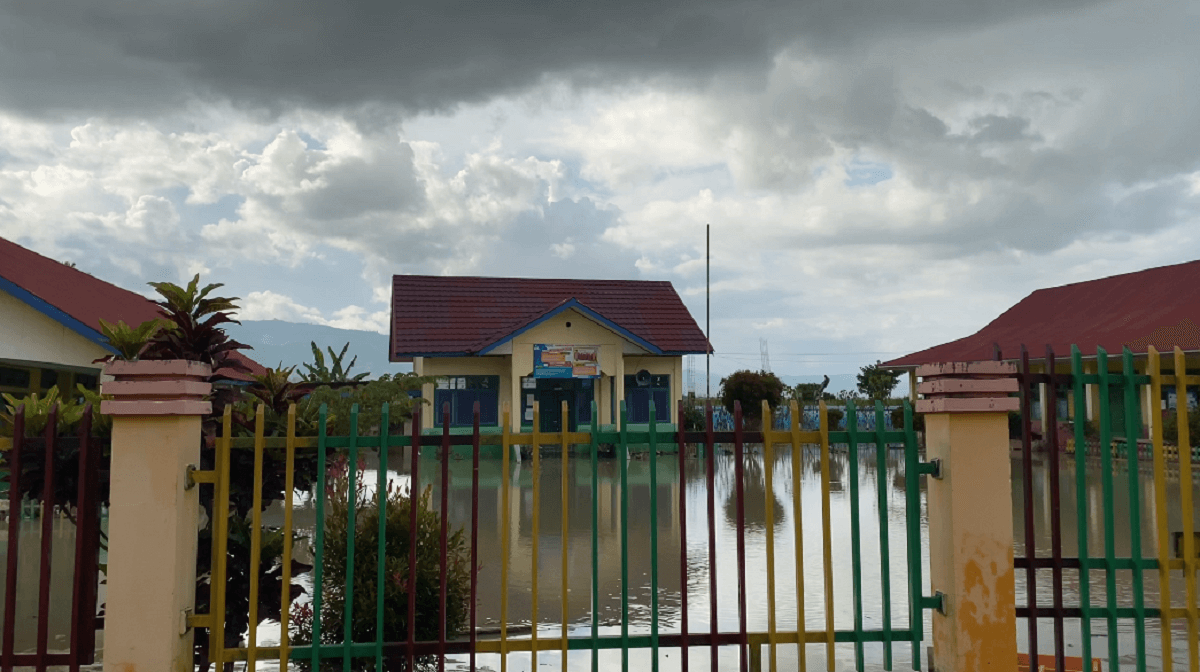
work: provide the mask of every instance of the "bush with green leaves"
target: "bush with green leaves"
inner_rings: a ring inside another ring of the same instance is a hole
[[[354,529],[353,600],[351,611],[351,633],[355,643],[377,640],[377,584],[379,553],[380,500],[376,493],[368,493],[363,486],[363,470],[358,470],[358,492],[350,498],[348,465],[344,459],[331,465],[326,491],[326,520],[324,534],[321,622],[323,643],[341,643],[345,632],[346,596],[350,534],[349,509],[352,501],[355,511]],[[383,639],[386,643],[408,640],[408,588],[412,499],[408,490],[389,485],[384,493],[386,504],[383,598],[384,606]],[[439,548],[442,517],[432,506],[432,488],[427,488],[417,497],[416,574],[416,641],[437,640],[439,633],[442,559]],[[471,567],[469,549],[463,529],[451,529],[447,537],[446,630],[450,638],[462,633],[469,627],[470,587]],[[292,640],[296,647],[311,643],[312,606],[298,604],[293,609]],[[373,669],[373,661],[361,660],[352,669]],[[385,665],[386,670],[400,670],[403,664]],[[428,667],[432,661],[421,660],[417,667]]]
[[[1178,414],[1174,411],[1168,411],[1163,419],[1163,440],[1168,443],[1178,444],[1179,430]],[[1195,446],[1200,442],[1200,411],[1189,409],[1187,424],[1190,445]]]
[[[721,380],[721,403],[732,413],[736,402],[740,402],[744,419],[752,424],[761,420],[761,402],[765,399],[772,410],[779,406],[786,386],[777,376],[769,372],[755,372],[747,370],[739,370]]]

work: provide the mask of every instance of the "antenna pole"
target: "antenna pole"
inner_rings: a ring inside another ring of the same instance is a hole
[[[710,338],[711,332],[711,288],[710,281],[711,277],[710,272],[711,261],[710,234],[710,225],[706,223],[706,334],[706,399],[711,399],[711,342]]]

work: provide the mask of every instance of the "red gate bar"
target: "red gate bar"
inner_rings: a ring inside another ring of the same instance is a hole
[[[45,431],[43,487],[42,494],[42,508],[40,562],[37,636],[35,666],[39,672],[45,670],[47,664],[50,597],[51,559],[52,551],[54,500],[54,455],[56,447],[56,430],[59,405],[55,404],[49,412]]]
[[[1023,344],[1021,348],[1020,381],[1020,393],[1022,436],[1024,523],[1025,558],[1036,557],[1035,547],[1036,541],[1034,530],[1035,521],[1033,508],[1034,504],[1033,495],[1031,409],[1032,386],[1030,378],[1031,372],[1027,348]],[[1037,618],[1034,612],[1027,619],[1029,653],[1034,660],[1038,659],[1038,645]],[[1028,606],[1037,607],[1036,570],[1026,571],[1026,601]]]
[[[711,401],[706,401],[706,436],[705,449],[707,488],[707,515],[709,560],[710,598],[710,655],[712,672],[718,672],[719,643],[718,638],[719,625],[718,618],[717,561],[715,530],[715,504],[713,494],[715,490],[715,476],[714,455],[715,449],[712,407]]]
[[[438,634],[438,671],[444,672],[446,651],[448,611],[447,607],[448,539],[448,522],[449,518],[448,507],[448,468],[451,447],[448,440],[450,433],[450,402],[444,402],[442,410],[443,432],[443,439],[441,447],[441,476],[440,513],[441,522],[439,543],[441,563],[440,572],[440,614]]]
[[[740,401],[735,401],[734,406],[735,457],[735,482],[737,509],[737,535],[738,607],[739,631],[740,635],[739,658],[740,672],[748,672],[748,654],[745,561],[745,529],[743,448],[743,419]],[[710,521],[710,525],[714,525],[716,521]]]
[[[1060,453],[1058,444],[1057,417],[1057,395],[1059,378],[1055,368],[1055,354],[1048,344],[1045,349],[1046,361],[1046,370],[1048,374],[1049,401],[1044,426],[1048,428],[1043,434],[1050,460],[1051,536],[1053,566],[1052,573],[1054,621],[1055,670],[1065,670],[1065,642],[1063,605],[1062,539],[1060,515],[1061,511],[1060,490]]]
[[[688,636],[688,604],[687,600],[688,586],[687,539],[686,530],[686,497],[685,410],[684,402],[680,401],[678,408],[678,419],[676,439],[679,465],[679,484],[680,554],[681,582],[680,607],[681,646],[680,651],[682,669],[686,671],[689,666],[689,652],[687,644]]]
[[[17,562],[20,531],[21,477],[21,455],[24,442],[25,418],[25,405],[17,405],[14,421],[14,440],[9,456],[9,533],[7,549],[6,586],[4,612],[3,651],[0,667],[4,672],[12,672],[14,663],[17,577]]]
[[[478,556],[479,500],[480,444],[480,401],[475,401],[473,408],[473,438],[472,489],[471,558],[469,636],[471,647],[469,655],[469,669],[473,672],[476,668],[477,620],[477,604]],[[443,518],[448,514],[443,510]]]
[[[416,575],[416,554],[418,535],[418,481],[419,452],[421,448],[421,427],[420,406],[416,405],[413,410],[412,427],[412,440],[410,448],[411,469],[409,496],[410,514],[410,548],[408,587],[408,616],[407,669],[412,671],[415,667]],[[314,647],[319,643],[314,642]]]

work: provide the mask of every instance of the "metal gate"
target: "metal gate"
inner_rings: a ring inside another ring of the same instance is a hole
[[[879,653],[884,669],[893,669],[893,650],[903,647],[919,670],[924,612],[940,604],[923,592],[921,476],[934,470],[921,460],[910,405],[902,406],[902,426],[889,430],[882,403],[875,403],[873,429],[859,429],[857,408],[846,408],[846,429],[832,431],[824,402],[815,428],[802,428],[803,414],[793,401],[786,426],[778,427],[764,403],[761,431],[745,429],[740,405],[734,409],[734,430],[715,432],[709,407],[704,431],[685,431],[685,409],[680,406],[675,424],[658,420],[652,406],[649,424],[630,424],[622,401],[619,430],[602,431],[594,408],[590,431],[543,433],[536,406],[531,432],[513,434],[507,408],[495,433],[480,431],[478,405],[471,433],[452,433],[450,410],[443,408],[441,435],[422,435],[417,416],[411,436],[390,435],[386,405],[375,436],[360,431],[357,406],[347,436],[328,436],[326,409],[321,409],[317,437],[295,436],[295,406],[290,410],[287,437],[265,437],[261,406],[254,437],[233,437],[227,411],[213,471],[195,473],[196,481],[216,484],[212,614],[194,617],[194,624],[210,628],[211,662],[284,660],[315,669],[327,660],[345,669],[411,669],[420,660],[444,669],[448,656],[462,657],[472,670],[482,664],[507,671],[515,654],[536,669],[539,657],[555,656],[565,670],[569,656],[586,656],[596,671],[603,655],[618,651],[623,669],[630,667],[630,653],[649,654],[648,669],[658,669],[661,655],[677,655],[683,668],[717,667],[723,651],[743,670],[776,667],[783,647],[800,647],[799,668],[808,668],[803,650],[813,644],[832,662],[839,644],[863,670],[868,649]],[[293,492],[293,466],[299,457],[315,457],[317,468],[311,503],[315,522],[307,546],[313,560],[311,601],[295,606],[287,588],[278,595],[281,632],[279,644],[259,645],[259,578],[264,562],[261,488],[256,487],[248,528],[251,548],[249,627],[244,646],[226,648],[223,630],[228,576],[225,558],[233,515],[229,509],[229,467],[232,450],[253,450],[256,479],[261,484],[265,450],[286,456],[286,486],[279,527],[266,527],[266,534],[282,536],[282,586],[290,585],[298,495]],[[494,630],[480,629],[479,611],[481,446],[498,446],[504,483],[499,489],[500,551],[486,562],[499,565],[499,624]],[[399,503],[411,534],[394,566],[387,535],[389,499],[363,492],[388,493],[389,447],[436,447],[437,460],[422,459],[420,450],[408,450],[410,484],[421,484],[422,470],[434,468],[440,503],[424,498]],[[567,615],[573,567],[568,528],[579,517],[590,518],[590,612],[585,618],[539,627],[539,601],[549,593]],[[529,612],[511,614],[514,540],[508,519],[517,505],[531,508],[531,531],[521,547],[529,581]],[[836,594],[831,500],[848,499],[850,532],[850,591]],[[678,518],[679,591],[664,596],[658,559],[666,550],[658,536],[660,515]],[[879,470],[893,451],[905,466],[902,494],[904,552],[893,553],[890,483]],[[457,453],[470,461],[470,504],[460,531],[448,526],[452,463]],[[696,511],[685,486],[666,498],[659,491],[660,469],[702,470],[707,510]],[[458,543],[470,573],[464,632],[448,632],[448,615],[458,607],[446,584],[455,571]],[[630,576],[631,519],[649,519],[650,576]],[[732,539],[719,538],[715,503],[719,463],[732,471]],[[806,598],[805,534],[813,526],[819,528],[821,599]],[[532,492],[515,503],[508,483],[517,446],[530,447]],[[541,479],[547,460],[561,461],[560,493],[557,519],[545,520]],[[805,511],[799,485],[804,450],[820,479],[819,511]],[[600,559],[600,517],[616,511],[620,558]],[[630,510],[630,464],[647,459],[648,505]],[[737,595],[731,599],[718,588],[718,550],[733,548]],[[616,501],[600,502],[598,477],[604,454],[616,458]],[[748,587],[765,584],[766,628],[749,627]],[[745,469],[752,457],[763,466],[767,497],[760,501],[745,492]],[[748,576],[747,535],[765,535],[765,573]],[[439,562],[429,596],[418,580],[419,556],[437,545]],[[791,519],[790,563],[780,560],[776,520]],[[620,594],[602,593],[598,577],[616,568],[608,562],[620,562]],[[765,508],[765,529],[747,532],[746,505]],[[879,568],[878,599],[864,598],[865,567]],[[863,539],[864,508],[875,510],[878,539]],[[436,535],[419,538],[418,516],[437,515]],[[775,502],[775,479],[791,479],[791,502]],[[866,458],[877,466],[875,484],[861,482],[859,465]],[[620,600],[620,625],[602,622],[601,611]],[[850,623],[835,624],[835,605],[852,604]],[[362,612],[353,595],[372,589],[376,602]],[[893,578],[903,566],[902,599],[893,604]],[[775,458],[792,450],[790,473],[777,471]],[[648,581],[648,600],[634,605],[633,588]],[[374,481],[358,468],[364,456],[373,458]],[[328,572],[336,565],[347,577],[331,587]],[[575,506],[573,493],[590,491],[590,505]],[[331,553],[334,526],[349,536]],[[631,608],[636,608],[649,626],[631,627]],[[834,456],[849,469],[832,479]],[[701,530],[687,527],[692,517],[707,519]],[[660,615],[667,601],[673,606],[669,625]],[[590,482],[571,480],[570,473],[590,473]],[[785,618],[777,602],[794,598]],[[565,540],[547,552],[541,546],[554,538]],[[296,628],[294,614],[304,614],[303,631]],[[535,624],[520,631],[510,620]],[[402,602],[384,604],[388,591]],[[564,403],[561,427],[570,427]],[[343,606],[331,611],[331,598]]]
[[[85,405],[76,438],[58,436],[58,406],[50,410],[43,437],[26,437],[25,407],[18,404],[14,418],[12,445],[4,456],[4,468],[7,472],[8,509],[4,589],[2,646],[0,670],[8,672],[19,666],[45,671],[48,666],[67,666],[71,672],[77,672],[80,666],[95,662],[95,632],[103,620],[97,617],[97,596],[99,581],[100,493],[102,446],[91,435],[92,405]],[[75,532],[72,582],[70,588],[69,636],[65,652],[60,645],[51,650],[52,568],[73,559],[52,556],[56,522],[64,522],[60,516],[73,513]],[[22,523],[27,514],[40,520],[40,543],[36,581],[19,581],[18,567],[22,545]],[[17,609],[19,602],[36,602],[36,632],[31,650],[17,645],[18,619],[27,617]],[[63,487],[62,480],[76,478],[76,488]]]

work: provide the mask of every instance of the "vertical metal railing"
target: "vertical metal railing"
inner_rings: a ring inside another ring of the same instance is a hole
[[[1018,378],[1021,397],[1021,498],[1024,508],[1023,554],[1015,559],[1016,568],[1025,570],[1026,606],[1017,608],[1017,616],[1027,618],[1028,657],[1032,666],[1053,664],[1054,669],[1093,663],[1094,620],[1104,622],[1104,655],[1109,669],[1148,669],[1147,621],[1159,619],[1162,670],[1173,670],[1176,633],[1171,626],[1174,618],[1186,619],[1189,670],[1200,670],[1198,650],[1195,547],[1172,549],[1172,508],[1178,506],[1182,540],[1194,540],[1192,449],[1188,429],[1187,386],[1200,384],[1200,376],[1187,376],[1185,353],[1176,347],[1170,372],[1163,371],[1164,360],[1153,346],[1148,348],[1144,372],[1140,373],[1132,350],[1124,347],[1117,367],[1103,347],[1096,349],[1094,373],[1086,370],[1081,349],[1072,346],[1069,373],[1059,372],[1054,351],[1046,347],[1042,373],[1034,373],[1027,350],[1022,346]],[[1043,420],[1042,449],[1047,454],[1050,556],[1038,555],[1034,500],[1032,402],[1037,385],[1046,385],[1046,414]],[[1061,459],[1073,460],[1074,474],[1077,557],[1064,557]],[[1056,394],[1061,387],[1070,390],[1073,439],[1067,446],[1059,446]],[[1171,412],[1163,410],[1163,387],[1173,387],[1176,393],[1175,419],[1178,430],[1176,446],[1165,445],[1163,425]],[[1064,592],[1063,570],[1079,571],[1077,605],[1067,605]],[[1067,657],[1066,621],[1078,622],[1080,659]],[[1053,626],[1053,656],[1043,656],[1044,644],[1038,637],[1038,621],[1049,618]],[[1151,469],[1153,496],[1152,510],[1143,510],[1142,491],[1145,468]],[[1117,553],[1127,540],[1118,538],[1117,511],[1123,511],[1128,520],[1128,556]],[[1154,557],[1147,557],[1142,544],[1143,526],[1153,524]],[[1186,605],[1173,604],[1172,574],[1179,571]],[[1158,605],[1147,604],[1147,572],[1153,572]],[[1040,569],[1051,569],[1050,591],[1041,590],[1035,573]],[[1168,501],[1167,482],[1178,473],[1179,501]],[[1093,597],[1093,578],[1104,583],[1102,605]],[[1150,419],[1147,446],[1141,445],[1143,411]],[[1117,502],[1118,476],[1124,476],[1125,498]],[[1130,646],[1117,636],[1123,623],[1128,625]],[[1101,490],[1098,502],[1089,501],[1089,487]],[[1093,425],[1099,440],[1089,443],[1088,423]],[[1051,605],[1039,604],[1039,596],[1050,592]],[[1091,552],[1097,544],[1102,550],[1099,556]],[[1119,427],[1113,423],[1119,409]]]
[[[664,649],[676,650],[687,667],[691,647],[704,647],[715,670],[725,649],[736,647],[738,668],[760,670],[765,648],[768,669],[783,667],[780,645],[796,645],[800,669],[807,669],[806,647],[818,644],[832,668],[838,643],[853,646],[856,669],[865,669],[867,646],[878,647],[885,669],[892,669],[894,643],[911,642],[913,669],[919,669],[923,613],[935,603],[922,593],[920,476],[932,470],[919,456],[910,406],[904,404],[905,427],[888,429],[882,404],[875,404],[870,429],[859,429],[857,408],[848,407],[846,430],[831,429],[823,402],[817,429],[803,430],[801,412],[792,402],[787,424],[776,429],[771,408],[762,409],[763,429],[746,430],[741,405],[734,405],[732,431],[714,431],[711,412],[703,431],[687,431],[681,407],[678,424],[667,432],[652,404],[649,425],[631,426],[624,402],[616,429],[602,430],[594,408],[588,431],[571,431],[566,404],[556,410],[562,424],[556,432],[542,432],[542,409],[534,403],[530,432],[512,433],[510,409],[502,411],[504,423],[496,434],[481,434],[478,407],[470,432],[452,432],[449,408],[442,407],[439,432],[427,435],[420,430],[420,410],[414,412],[411,436],[390,436],[388,408],[383,407],[378,437],[362,434],[357,406],[348,417],[348,436],[329,436],[327,410],[319,411],[316,438],[296,437],[295,408],[289,410],[287,436],[267,437],[259,408],[253,436],[233,438],[229,412],[224,419],[213,472],[203,478],[215,484],[212,613],[224,615],[229,525],[229,463],[232,449],[254,449],[256,480],[261,480],[265,451],[286,448],[286,479],[282,535],[288,545],[294,533],[294,471],[297,454],[315,455],[312,618],[303,643],[283,635],[278,646],[258,646],[256,620],[261,584],[253,577],[250,584],[250,629],[245,647],[225,647],[224,618],[211,618],[210,659],[214,662],[281,660],[285,670],[289,660],[306,660],[316,669],[336,660],[344,670],[367,664],[385,670],[395,661],[412,665],[426,660],[444,670],[449,656],[465,654],[472,670],[480,655],[498,655],[500,670],[507,670],[509,655],[526,652],[536,667],[540,651],[558,651],[557,662],[565,670],[577,650],[598,671],[606,652],[618,653],[622,669],[630,669],[630,651],[646,651],[651,669],[657,669]],[[478,637],[479,500],[481,448],[490,444],[501,447],[499,639]],[[509,484],[511,455],[515,446],[529,447],[532,488],[529,498],[530,634],[515,637],[509,627],[510,558],[515,544],[506,518],[514,514]],[[589,632],[572,636],[569,627],[572,467],[582,465],[570,453],[579,446],[589,450],[591,563]],[[616,456],[621,625],[617,634],[601,634],[601,613],[610,599],[599,592],[600,455],[603,444],[612,444]],[[678,501],[664,501],[680,521],[679,631],[665,629],[659,568],[659,450],[676,451],[680,481]],[[746,509],[745,464],[760,457],[750,447],[760,445],[766,484],[766,632],[750,628]],[[684,480],[689,462],[689,444],[698,447],[701,482],[708,488],[706,548],[697,551],[709,559],[707,630],[689,621],[688,500]],[[836,630],[831,502],[832,447],[844,445],[850,469],[839,479],[849,486],[853,623],[849,629]],[[633,630],[634,585],[630,573],[631,457],[635,450],[648,453],[650,571],[646,629]],[[407,577],[390,578],[385,570],[388,449],[408,447],[411,454]],[[905,468],[907,625],[893,621],[891,540],[888,519],[893,512],[885,477],[890,445],[902,449]],[[805,592],[805,546],[800,490],[805,446],[814,446],[820,478],[820,549],[806,549],[818,559],[824,586],[821,605],[809,604]],[[544,447],[557,447],[560,451],[560,532],[560,580],[549,587],[540,581]],[[470,525],[470,605],[464,633],[449,631],[450,538],[452,525]],[[718,468],[731,476],[735,602],[728,605],[717,585],[718,536],[714,496]],[[327,627],[328,519],[331,504],[346,505],[345,580],[339,591],[345,602],[337,633]],[[790,446],[792,491],[788,515],[794,522],[791,568],[781,561],[777,537],[776,460],[780,446]],[[376,496],[380,505],[377,549],[356,546],[356,534],[363,534],[358,507],[371,504],[358,475],[360,450],[377,450]],[[450,464],[455,446],[470,447],[470,520],[450,522]],[[436,533],[430,538],[417,534],[426,517],[421,489],[420,448],[430,446],[440,467],[430,480],[438,486]],[[406,627],[398,639],[385,635],[389,610],[383,600],[384,584],[399,579],[405,583]],[[418,567],[435,543],[439,565],[434,609],[419,600]],[[258,484],[249,527],[252,576],[260,571],[262,542],[262,484]],[[374,624],[367,641],[355,640],[364,614],[354,609],[356,591],[373,582],[377,593],[368,613]],[[779,619],[778,578],[795,574],[795,623]],[[874,502],[879,546],[867,554],[860,544],[864,502]],[[555,637],[541,629],[540,603],[547,597],[556,597],[562,609]],[[877,466],[875,492],[860,493],[860,450]],[[864,566],[880,566],[880,596],[864,597]],[[291,575],[285,573],[280,598],[282,615],[289,613]],[[329,468],[345,464],[344,488],[333,488]],[[825,627],[810,629],[806,619],[815,608],[823,612]],[[879,628],[866,627],[867,606],[880,609]],[[356,576],[355,556],[363,554],[372,576]]]
[[[9,500],[3,632],[0,636],[0,670],[8,672],[19,666],[42,671],[52,666],[65,666],[72,672],[95,660],[96,605],[99,574],[100,505],[98,487],[101,464],[101,448],[91,437],[92,407],[89,403],[83,407],[76,438],[58,436],[60,407],[56,404],[49,411],[41,440],[42,478],[40,490],[33,490],[34,498],[40,502],[40,542],[38,553],[34,652],[16,652],[16,633],[18,625],[18,592],[24,584],[19,579],[18,569],[22,520],[22,501],[28,490],[23,478],[26,455],[35,453],[38,441],[25,436],[27,427],[26,407],[22,404],[15,408],[13,443],[4,459],[8,470]],[[76,445],[77,473],[75,512],[75,537],[70,606],[71,612],[66,652],[50,652],[51,583],[54,566],[67,559],[53,556],[54,521],[59,518],[56,497],[59,461],[65,459],[72,444]]]

